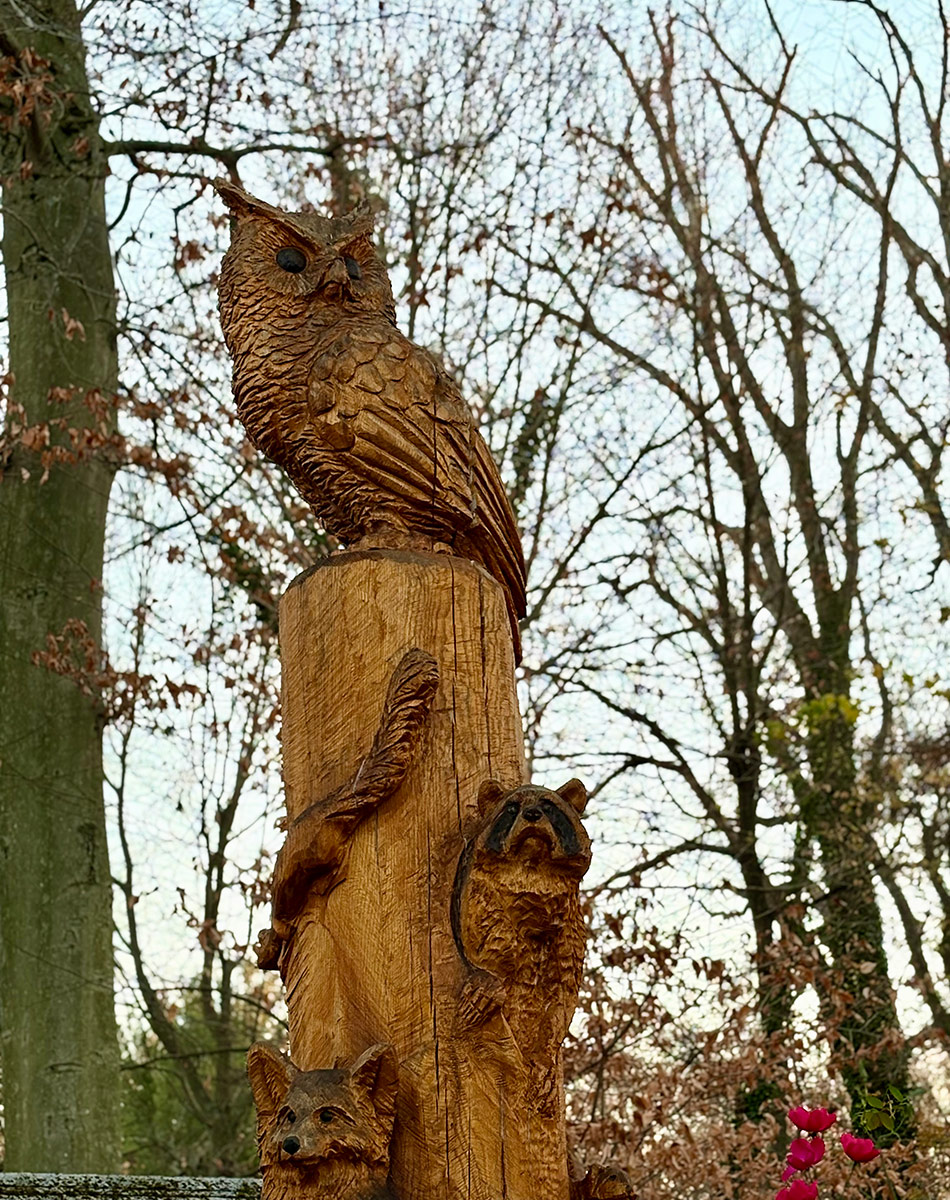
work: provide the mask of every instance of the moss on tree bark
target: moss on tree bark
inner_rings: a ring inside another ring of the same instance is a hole
[[[95,411],[100,395],[110,402],[117,385],[115,294],[104,207],[105,163],[90,102],[79,16],[72,0],[40,0],[27,6],[0,0],[0,50],[15,61],[5,83],[45,79],[36,109],[21,123],[8,90],[0,103],[13,121],[1,138],[4,227],[2,250],[9,306],[9,363],[12,381],[6,424],[7,443],[0,495],[0,756],[0,996],[7,1170],[108,1171],[118,1167],[118,1053],[114,1012],[110,882],[104,817],[100,706],[74,680],[33,663],[33,655],[71,622],[82,621],[97,646],[101,638],[101,583],[107,506],[114,468],[100,450],[52,465],[42,459],[44,431],[51,420],[50,445],[74,451],[68,429],[109,433],[111,421]],[[24,441],[17,427],[35,430]]]

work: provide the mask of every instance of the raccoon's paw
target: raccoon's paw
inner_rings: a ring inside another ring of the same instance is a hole
[[[495,975],[483,970],[476,970],[466,981],[461,990],[458,1003],[457,1016],[460,1023],[464,1028],[474,1028],[483,1024],[501,1009],[507,997],[505,986]]]
[[[259,930],[258,939],[254,947],[257,958],[258,967],[263,970],[273,970],[278,968],[283,941],[273,928]]]

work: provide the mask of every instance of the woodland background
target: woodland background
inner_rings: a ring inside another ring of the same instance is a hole
[[[838,1195],[950,1196],[950,655],[950,501],[942,469],[950,415],[950,153],[947,10],[937,0],[673,1],[666,7],[570,3],[179,0],[171,4],[0,0],[0,139],[7,308],[0,528],[0,1017],[7,1168],[248,1175],[256,1165],[243,1055],[251,1039],[282,1036],[277,982],[252,966],[280,815],[276,599],[289,579],[333,548],[279,472],[254,454],[233,414],[214,291],[229,224],[209,180],[222,173],[285,207],[373,202],[405,329],[455,370],[501,465],[524,535],[531,585],[520,686],[533,777],[554,784],[576,773],[592,788],[589,970],[567,1058],[573,1138],[582,1158],[626,1164],[643,1199],[771,1196],[778,1185],[790,1103],[825,1104],[888,1150],[871,1171],[837,1178]]]

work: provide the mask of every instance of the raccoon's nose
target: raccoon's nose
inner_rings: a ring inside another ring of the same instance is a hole
[[[524,820],[531,822],[537,822],[543,818],[543,813],[541,809],[536,807],[532,807],[523,811],[522,815]]]
[[[284,1151],[291,1155],[295,1154],[300,1148],[300,1142],[296,1137],[291,1135],[284,1139],[283,1144],[282,1143]]]

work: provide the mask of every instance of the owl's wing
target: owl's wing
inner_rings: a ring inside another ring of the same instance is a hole
[[[454,382],[438,367],[434,359],[392,327],[364,328],[341,337],[313,363],[310,387],[310,413],[315,432],[323,443],[346,459],[355,477],[404,504],[411,513],[431,510],[434,525],[445,529],[445,540],[483,564],[505,587],[516,618],[525,612],[525,566],[518,531],[498,470]]]
[[[451,446],[456,457],[467,460],[469,472],[469,488],[474,497],[474,520],[472,526],[464,535],[464,541],[478,546],[482,554],[475,555],[506,588],[515,618],[524,617],[526,610],[526,570],[520,536],[510,504],[496,464],[486,443],[474,426],[470,412],[453,380],[440,370],[436,382],[437,402],[435,421],[442,439]]]

